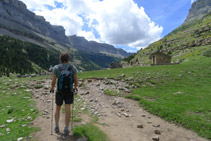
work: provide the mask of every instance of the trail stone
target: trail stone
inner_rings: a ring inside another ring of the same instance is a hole
[[[130,115],[126,113],[122,113],[125,117],[129,117]]]
[[[142,125],[137,125],[137,128],[144,128],[144,126]]]
[[[120,113],[116,113],[117,116],[120,117],[121,117],[121,114]]]
[[[154,133],[158,135],[161,135],[161,131],[159,130],[154,130]]]
[[[159,123],[158,125],[151,125],[154,127],[160,127]]]
[[[159,136],[156,136],[151,139],[154,141],[159,141],[160,140]]]

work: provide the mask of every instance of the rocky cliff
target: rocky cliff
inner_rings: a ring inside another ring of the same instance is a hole
[[[37,35],[40,34],[46,36],[53,39],[61,44],[68,43],[68,39],[65,35],[65,31],[63,27],[61,26],[53,26],[48,22],[41,16],[38,16],[28,10],[26,6],[23,2],[15,0],[1,0],[0,3],[0,25],[11,31],[16,31],[16,34],[19,30],[19,34],[21,34],[25,36],[29,36],[31,38],[39,40],[43,40]]]
[[[203,15],[204,15],[210,12],[211,10],[211,0],[199,0],[195,1],[192,5],[191,10],[190,8],[189,13],[187,17],[185,22],[187,22],[191,21],[195,19],[199,19],[203,17]]]

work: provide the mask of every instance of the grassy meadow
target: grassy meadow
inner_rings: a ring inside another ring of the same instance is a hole
[[[35,107],[35,103],[32,99],[27,83],[30,79],[26,78],[22,79],[17,79],[14,77],[0,77],[0,140],[3,141],[8,141],[17,140],[17,139],[22,137],[25,139],[29,139],[31,138],[30,134],[33,132],[40,130],[37,128],[32,127],[31,122],[37,117],[39,113],[37,109]],[[41,79],[39,78],[33,78],[36,79]]]

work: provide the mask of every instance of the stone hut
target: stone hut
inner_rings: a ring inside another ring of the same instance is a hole
[[[150,57],[152,60],[152,65],[158,65],[171,64],[171,56],[164,53],[157,51],[159,52],[156,52],[152,53]]]

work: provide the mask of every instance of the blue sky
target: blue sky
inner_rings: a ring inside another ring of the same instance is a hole
[[[185,19],[188,14],[188,12],[191,7],[191,1],[189,0],[133,0],[138,4],[139,8],[140,6],[144,7],[146,13],[151,19],[151,20],[160,25],[164,28],[162,35],[163,36],[167,35],[169,33],[184,22]]]
[[[169,33],[183,23],[194,0],[29,0],[20,0],[25,3],[30,10],[34,12],[38,15],[42,15],[49,22],[54,25],[60,25],[64,27],[66,35],[75,35],[84,37],[88,40],[93,40],[99,42],[111,44],[118,48],[121,48],[129,52],[135,52],[142,48],[146,47],[151,43],[160,39]]]

